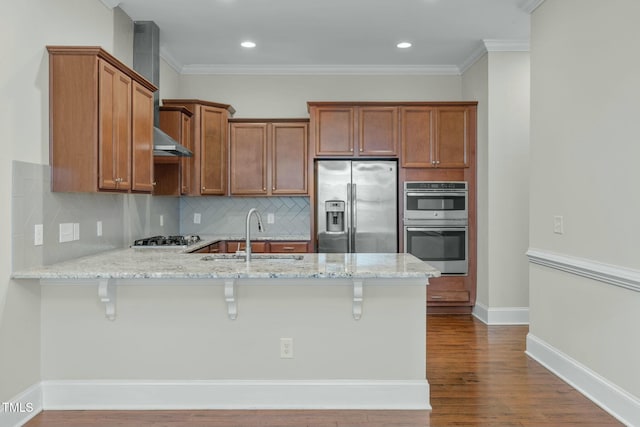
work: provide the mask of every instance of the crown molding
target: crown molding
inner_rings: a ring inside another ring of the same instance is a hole
[[[118,6],[121,2],[120,0],[100,0],[107,8],[112,9]]]
[[[165,48],[161,46],[160,49],[159,54],[162,59],[175,71],[179,74],[182,74],[183,67]]]
[[[459,65],[460,74],[464,74],[468,69],[487,53],[492,52],[528,52],[530,49],[530,44],[528,40],[510,40],[488,39],[484,39],[469,56]]]
[[[294,65],[280,66],[258,65],[254,66],[238,65],[200,65],[196,64],[181,66],[181,73],[192,75],[205,74],[266,75],[461,75],[458,67],[454,65],[430,66],[410,66],[364,65],[345,66],[341,65]]]
[[[528,52],[530,49],[530,44],[528,40],[510,40],[488,39],[484,39],[483,42],[487,52]]]
[[[545,0],[521,0],[520,5],[519,3],[519,8],[529,14],[533,13],[544,1]]]

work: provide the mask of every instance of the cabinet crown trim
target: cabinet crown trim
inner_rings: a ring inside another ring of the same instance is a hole
[[[158,90],[158,88],[144,77],[99,46],[52,46],[50,45],[46,47],[50,55],[80,55],[95,56],[108,62],[120,71],[140,84],[150,91],[154,92]]]
[[[163,106],[168,105],[175,105],[196,104],[218,108],[226,109],[231,115],[235,114],[236,110],[232,106],[228,104],[219,103],[197,99],[162,99]]]

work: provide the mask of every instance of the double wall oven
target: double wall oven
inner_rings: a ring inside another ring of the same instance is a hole
[[[419,181],[409,181],[404,183],[404,250],[437,268],[442,274],[455,275],[468,275],[468,246],[469,242],[468,227],[468,190],[466,182]]]

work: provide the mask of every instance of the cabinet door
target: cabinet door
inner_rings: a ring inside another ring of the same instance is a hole
[[[126,190],[130,188],[131,107],[132,83],[130,78],[103,60],[99,60],[99,160],[99,170],[98,185],[100,189],[111,190]]]
[[[226,194],[226,174],[227,154],[226,150],[227,142],[227,115],[225,110],[206,106],[202,106],[200,117],[200,132],[201,156],[200,160],[201,194],[206,195],[222,195]]]
[[[133,85],[132,110],[132,190],[142,192],[152,192],[153,188],[153,134],[154,116],[153,104],[154,100],[151,92],[136,82]]]
[[[186,195],[191,193],[191,184],[193,169],[193,157],[184,157],[180,159],[181,167],[181,194]],[[191,118],[185,114],[181,114],[181,136],[180,143],[194,153],[193,142],[191,134]]]
[[[437,140],[435,157],[436,159],[436,166],[440,168],[462,168],[469,167],[469,142],[468,133],[469,111],[468,107],[439,107],[437,113]]]
[[[404,107],[400,109],[401,121],[401,166],[407,168],[427,168],[435,166],[432,149],[434,134],[434,124],[435,109],[431,107]]]
[[[308,127],[306,123],[273,123],[271,129],[271,155],[272,161],[271,194],[308,194],[307,181],[307,149],[308,143],[307,139],[308,131]]]
[[[358,127],[359,155],[380,156],[397,156],[398,126],[398,107],[388,107],[364,106],[359,108],[358,115]]]
[[[246,195],[251,194],[260,195],[267,194],[267,123],[233,123],[231,126],[230,149],[231,194],[238,195]]]
[[[350,107],[315,107],[312,114],[315,122],[314,133],[316,156],[334,155],[344,155],[353,156],[354,152],[354,108]]]

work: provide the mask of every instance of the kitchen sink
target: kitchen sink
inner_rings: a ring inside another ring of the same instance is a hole
[[[253,253],[250,262],[257,261],[299,261],[303,259],[303,255],[287,254],[257,254]],[[207,255],[201,258],[201,260],[206,261],[246,261],[246,258],[244,254],[217,254],[213,255]]]

